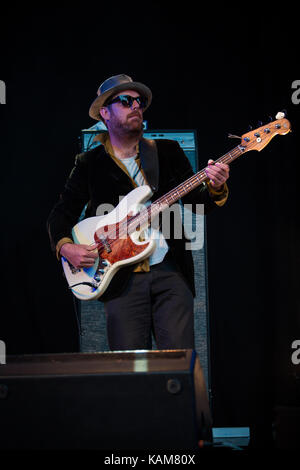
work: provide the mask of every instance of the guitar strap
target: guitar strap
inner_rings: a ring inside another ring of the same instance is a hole
[[[141,165],[146,176],[147,182],[151,188],[154,194],[158,189],[159,177],[159,165],[157,147],[155,140],[151,139],[141,138],[139,145],[139,153],[140,157]]]

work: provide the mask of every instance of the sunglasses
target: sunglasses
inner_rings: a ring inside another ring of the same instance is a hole
[[[120,102],[124,107],[131,108],[134,102],[135,101],[136,101],[141,109],[142,109],[146,108],[148,100],[144,97],[143,96],[133,97],[129,95],[119,95],[106,103],[106,105],[111,105],[111,104]]]

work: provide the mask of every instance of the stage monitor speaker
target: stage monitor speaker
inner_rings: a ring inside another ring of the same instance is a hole
[[[145,450],[156,449],[197,449],[199,441],[212,441],[211,420],[205,382],[201,365],[196,352],[192,350],[174,350],[170,351],[138,351],[44,355],[8,356],[6,364],[0,366],[0,449],[85,449],[108,450],[139,449]]]

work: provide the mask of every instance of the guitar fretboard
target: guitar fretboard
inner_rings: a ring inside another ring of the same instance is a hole
[[[127,227],[128,233],[134,232],[138,226],[142,227],[148,224],[152,220],[161,212],[176,202],[208,179],[204,168],[182,183],[157,200],[148,207],[144,209],[138,214],[127,221],[128,226]],[[214,164],[221,163],[229,164],[241,155],[245,149],[241,144],[215,161]]]

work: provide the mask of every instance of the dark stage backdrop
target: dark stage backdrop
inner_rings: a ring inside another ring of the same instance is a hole
[[[153,103],[145,116],[151,129],[197,129],[199,160],[199,167],[203,167],[209,158],[219,157],[238,143],[227,138],[227,132],[240,135],[248,130],[249,124],[256,128],[258,120],[265,121],[283,108],[287,110],[294,131],[286,136],[278,136],[260,153],[251,151],[231,166],[229,202],[207,218],[207,229],[211,363],[214,426],[250,426],[269,430],[274,408],[277,404],[299,405],[299,366],[292,362],[293,342],[300,339],[299,300],[299,95],[292,87],[300,77],[296,39],[297,19],[293,12],[272,12],[257,7],[211,14],[208,9],[203,13],[191,3],[174,4],[147,2],[137,4],[133,2],[125,8],[85,5],[55,8],[19,6],[17,11],[1,9],[1,61],[0,78],[6,86],[6,104],[0,104],[2,218],[1,243],[2,299],[0,338],[6,342],[8,353],[69,352],[78,349],[78,326],[73,311],[73,299],[66,289],[60,267],[50,250],[45,222],[73,165],[78,146],[77,139],[81,129],[94,125],[87,111],[101,82],[110,75],[124,72],[149,85],[154,95]]]

